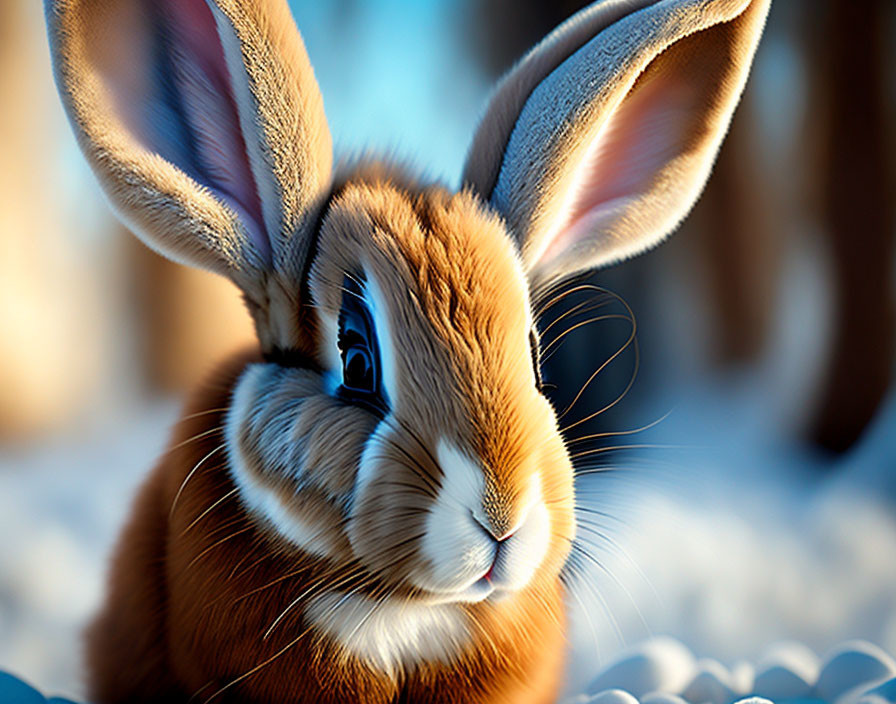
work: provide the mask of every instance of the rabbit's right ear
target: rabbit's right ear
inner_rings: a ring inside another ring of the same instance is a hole
[[[701,191],[743,88],[768,9],[769,0],[623,0],[594,3],[559,27],[524,57],[499,85],[475,137],[464,168],[463,181],[503,214],[516,241],[534,290],[575,273],[623,259],[653,246],[680,222]]]
[[[285,0],[45,0],[51,50],[58,88],[80,144],[112,204],[147,244],[173,259],[221,273],[235,281],[260,306],[266,298],[264,283],[271,270],[288,276],[301,270],[310,227],[331,175],[332,149],[321,98],[306,52]]]

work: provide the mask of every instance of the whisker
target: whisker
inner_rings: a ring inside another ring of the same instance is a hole
[[[251,552],[247,552],[233,567],[225,581],[226,582],[230,581],[237,573],[239,569],[249,558],[252,554]],[[258,559],[248,566],[243,572],[244,573],[252,569],[263,561],[272,557],[272,553],[268,552],[264,552],[261,558]]]
[[[201,692],[207,689],[213,684],[214,684],[214,680],[210,680],[205,684],[200,689],[193,693],[187,701],[187,704],[189,704],[201,694]]]
[[[176,506],[187,484],[202,465],[212,456],[226,447],[226,442],[217,446],[198,461],[186,476],[179,488],[173,500],[169,513],[169,520],[173,517]]]
[[[579,328],[599,322],[610,320],[624,320],[631,323],[631,319],[628,316],[620,314],[606,314],[599,316],[595,316],[571,325],[558,334],[546,345],[542,351],[542,363],[547,361],[562,347],[564,339],[570,334]]]
[[[634,467],[611,465],[606,465],[579,469],[574,469],[574,474],[575,478],[596,474],[626,472],[634,471]]]
[[[586,606],[579,596],[577,591],[573,585],[567,585],[566,592],[572,596],[579,605],[585,618],[592,636],[592,640],[596,648],[599,662],[601,660],[600,649],[600,639],[598,638],[596,629],[590,615],[590,611]],[[566,570],[573,570],[574,566],[572,561],[568,560],[563,573],[561,573],[561,581],[565,581],[565,576]],[[598,601],[602,601],[601,597],[598,595]]]
[[[238,597],[232,601],[229,607],[233,607],[239,602],[244,600],[256,594],[266,590],[284,581],[308,571],[309,567],[306,564],[295,570],[290,571],[269,582],[262,586],[254,588],[248,592]],[[331,572],[327,574],[333,574]]]
[[[179,421],[182,421],[191,419],[214,413],[221,413],[229,410],[230,409],[229,405],[224,407],[221,407],[209,409],[181,416]]]
[[[640,363],[640,358],[639,347],[633,331],[632,335],[627,343],[621,348],[596,371],[588,380],[574,400],[557,420],[562,419],[572,408],[579,399],[584,391],[598,374],[604,368],[630,344],[633,344],[633,348],[635,356],[635,361],[632,375],[628,383],[621,393],[611,402],[595,412],[566,426],[559,431],[563,434],[580,425],[593,419],[612,408],[617,404],[625,397],[632,387],[637,376]]]
[[[608,452],[616,452],[625,450],[644,449],[684,449],[693,448],[685,445],[671,444],[640,443],[640,444],[623,445],[607,446],[581,451],[570,455],[570,459],[575,460],[582,457],[602,454]]]
[[[285,653],[297,644],[313,627],[309,626],[294,639],[275,654],[271,656],[245,673],[237,677],[219,689],[209,697],[203,701],[207,704],[222,694],[229,689],[262,669]]]
[[[571,308],[561,313],[549,324],[539,331],[542,338],[557,324],[568,317],[574,315],[578,312],[593,311],[609,304],[610,300],[601,300],[600,298],[596,299],[589,299],[577,304]]]
[[[631,332],[625,343],[593,372],[582,386],[572,401],[558,417],[558,420],[562,420],[576,405],[584,393],[598,375],[633,343],[634,343],[636,338],[636,327],[633,322]],[[590,416],[591,417],[598,415],[613,406],[623,396],[627,393],[634,381],[634,375],[621,396],[611,404],[600,411]],[[566,427],[560,432],[565,432],[584,421],[579,421],[574,424]],[[635,349],[637,349],[637,344],[635,343]]]
[[[583,565],[573,561],[572,568],[578,570],[580,584],[585,585],[597,599],[611,626],[618,643],[624,645],[625,639],[620,626],[602,593],[591,581]],[[605,565],[587,552],[577,540],[573,540],[571,546],[573,554],[579,558],[586,558],[594,564],[600,571],[608,576],[615,582],[617,581]]]
[[[609,577],[618,588],[622,590],[633,607],[645,629],[650,633],[651,629],[638,605],[636,600],[629,590],[606,565],[597,560],[587,551],[581,543],[577,541],[575,549],[579,551],[581,555],[590,560],[598,569]],[[641,574],[646,580],[646,575]]]
[[[167,449],[166,454],[170,454],[176,450],[181,448],[190,443],[222,430],[224,426],[223,425],[219,425],[212,428],[207,429],[192,436],[174,445]]]
[[[582,281],[586,278],[587,274],[581,274],[570,279],[557,281],[549,285],[538,291],[533,293],[534,307],[536,314],[537,319],[568,296],[584,290],[590,290],[594,288],[591,284],[585,284],[577,283]],[[554,291],[567,284],[570,288],[556,295],[549,301],[543,303],[542,299]]]
[[[200,521],[215,508],[238,492],[238,487],[235,487],[224,494],[214,502],[199,515],[180,533],[179,538],[181,538]]]
[[[261,639],[266,640],[277,626],[287,614],[291,610],[311,593],[329,574],[327,574],[315,584],[307,588],[297,597],[290,602],[287,606],[269,627]],[[345,576],[337,582],[328,584],[328,589],[333,589],[353,579],[363,572],[363,568],[359,567]],[[411,536],[395,544],[388,546],[391,551],[405,546],[412,543],[421,538],[423,534],[419,533]],[[389,569],[393,567],[413,553],[413,550],[408,550],[386,564],[381,570]],[[376,575],[371,575],[371,579],[377,578]],[[364,583],[362,583],[361,588],[363,588]]]
[[[617,522],[622,526],[629,527],[629,524],[617,516],[601,510],[593,508],[594,507],[574,503],[574,512],[582,512]]]
[[[326,575],[307,588],[286,606],[268,628],[262,636],[262,640],[267,640],[270,635],[276,627],[290,611],[316,589],[331,574]],[[331,589],[342,585],[349,581],[363,572],[363,568],[358,568],[354,571],[352,571],[336,582],[329,585]]]
[[[310,625],[296,637],[273,655],[236,678],[225,685],[205,700],[205,704],[207,704],[227,690],[242,681],[256,673],[276,660],[293,647],[303,638],[314,629],[314,625]],[[366,585],[370,581],[364,582],[360,585],[347,593],[340,599],[338,603],[331,608],[331,613]]]
[[[582,526],[591,533],[602,540],[623,560],[631,567],[649,588],[657,602],[662,604],[663,600],[647,575],[642,569],[638,563],[624,547],[616,541],[608,534],[602,531],[597,530],[593,526],[589,527],[587,523]],[[634,598],[630,595],[628,596],[639,615],[645,628],[650,631],[649,625],[641,614]],[[627,591],[623,585],[623,590]]]
[[[374,613],[379,608],[398,591],[398,586],[393,586],[390,590],[386,591],[381,595],[376,595],[372,606],[356,625],[344,640],[348,643]]]
[[[567,440],[567,444],[573,444],[601,438],[629,435],[634,434],[648,430],[654,427],[665,420],[671,415],[672,411],[670,410],[661,417],[655,420],[650,423],[635,429],[620,431],[611,431],[592,434]]]
[[[195,563],[215,548],[228,541],[248,531],[253,529],[253,526],[247,526],[214,543],[206,548],[191,560],[186,567],[185,571],[190,569]]]

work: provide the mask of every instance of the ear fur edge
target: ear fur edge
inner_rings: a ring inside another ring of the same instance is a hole
[[[597,3],[560,27],[525,58],[500,86],[475,137],[464,178],[484,178],[476,188],[505,218],[518,243],[534,289],[582,271],[619,261],[654,246],[679,224],[701,192],[744,85],[769,7],[769,0],[661,0],[645,6],[643,2]],[[499,122],[514,106],[505,102],[508,84],[516,84],[516,96],[528,80],[529,87],[496,169],[474,150],[487,134],[500,136]],[[655,116],[637,125],[638,110],[631,109],[633,95],[650,97],[644,86],[684,87],[685,101],[659,101]],[[581,39],[585,25],[591,26],[620,8],[637,8],[576,48],[563,33]],[[561,229],[579,225],[580,231],[562,247],[553,246]],[[531,82],[556,62],[560,45],[575,50],[541,80]],[[488,173],[497,173],[492,191],[488,191]],[[676,144],[670,135],[676,129],[682,133]],[[606,177],[608,163],[619,173]],[[614,114],[624,116],[613,125]],[[650,145],[667,138],[668,144]],[[630,174],[640,168],[637,179]]]

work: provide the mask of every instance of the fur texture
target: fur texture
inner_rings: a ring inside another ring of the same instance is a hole
[[[57,85],[81,147],[115,209],[150,246],[176,260],[229,276],[248,298],[264,347],[299,347],[304,339],[295,312],[301,310],[296,295],[308,244],[308,234],[330,182],[331,141],[318,88],[301,39],[285,2],[175,0],[46,0],[47,17]]]
[[[556,689],[565,648],[563,602],[558,582],[547,575],[537,579],[515,599],[494,604],[425,606],[403,598],[391,601],[371,617],[368,602],[384,595],[382,582],[372,580],[354,561],[322,560],[294,546],[243,506],[228,473],[225,445],[226,408],[235,383],[249,365],[263,363],[255,353],[233,359],[206,382],[186,408],[169,449],[140,492],[113,561],[107,603],[87,634],[91,699],[100,702],[184,702],[195,694],[197,700],[273,702],[455,702],[460,690],[468,702],[550,702]],[[392,654],[408,650],[430,656],[413,668],[392,667]],[[376,640],[403,638],[405,645]],[[347,593],[355,596],[335,608]],[[303,594],[301,602],[280,615]]]
[[[615,262],[649,249],[674,229],[685,216],[702,189],[743,88],[768,9],[769,0],[665,0],[654,3],[632,0],[619,3],[597,3],[565,22],[535,48],[502,81],[477,132],[464,169],[464,182],[483,194],[504,215],[521,248],[523,259],[536,288],[575,272]]]
[[[553,409],[541,390],[530,344],[537,339],[529,296],[547,281],[640,249],[661,236],[697,195],[738,94],[767,9],[767,0],[664,0],[627,15],[633,4],[598,6],[563,27],[522,63],[510,98],[501,90],[483,125],[494,163],[474,164],[460,193],[422,184],[384,165],[360,168],[331,184],[328,135],[305,53],[283,2],[48,0],[51,39],[61,93],[86,153],[116,205],[162,250],[226,274],[242,288],[259,332],[260,354],[235,359],[199,391],[178,428],[172,446],[142,490],[114,558],[108,601],[89,633],[91,692],[97,702],[171,701],[446,702],[542,704],[557,695],[565,650],[563,568],[575,537],[573,471]]]

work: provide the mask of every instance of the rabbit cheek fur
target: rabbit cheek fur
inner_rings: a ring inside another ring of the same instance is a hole
[[[90,637],[94,691],[99,701],[121,701],[108,687],[118,679],[136,684],[127,692],[153,692],[170,676],[173,690],[206,697],[237,679],[221,696],[250,701],[389,702],[402,691],[414,702],[454,701],[461,690],[469,702],[543,702],[555,695],[565,652],[563,594],[558,579],[574,534],[572,470],[549,405],[537,389],[528,345],[532,323],[524,277],[510,239],[499,221],[468,194],[451,195],[437,188],[414,193],[386,182],[350,183],[335,197],[322,224],[309,284],[319,319],[319,368],[288,368],[259,359],[234,361],[198,394],[179,427],[171,449],[144,488],[115,560],[110,598]],[[364,296],[372,292],[389,407],[382,417],[333,397],[338,352],[334,328],[343,301],[345,271],[364,281]],[[149,675],[138,680],[120,659],[144,664]],[[118,643],[140,632],[139,657]],[[130,624],[122,615],[147,618],[153,623]],[[499,553],[489,531],[505,539]],[[481,579],[492,568],[491,583]]]

